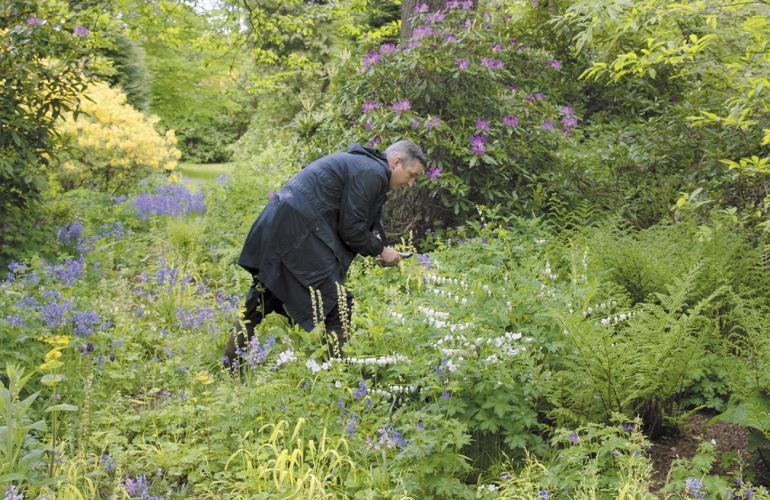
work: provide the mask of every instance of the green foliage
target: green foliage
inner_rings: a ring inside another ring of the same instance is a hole
[[[249,69],[242,52],[243,43],[237,16],[226,11],[214,11],[196,10],[192,4],[180,1],[142,2],[123,0],[115,6],[126,28],[124,36],[140,46],[145,53],[146,68],[149,73],[149,110],[161,118],[162,125],[175,131],[186,160],[207,163],[229,161],[232,153],[225,147],[237,139],[245,130],[249,119],[250,101],[244,90],[244,81]]]
[[[118,34],[115,38],[113,47],[103,53],[111,61],[113,68],[112,73],[107,80],[111,87],[119,86],[126,94],[128,103],[137,110],[148,113],[150,98],[149,94],[150,80],[146,60],[145,50],[137,43],[123,34]]]
[[[385,147],[399,138],[409,138],[420,144],[427,153],[432,171],[431,180],[423,184],[423,195],[411,203],[414,207],[413,219],[423,217],[427,222],[443,213],[467,217],[475,211],[475,204],[499,205],[504,209],[536,209],[531,199],[534,186],[548,178],[556,161],[552,152],[565,142],[578,121],[560,99],[558,84],[563,77],[549,53],[537,48],[521,44],[513,38],[519,35],[499,11],[484,14],[450,8],[442,21],[432,23],[420,14],[418,34],[400,48],[391,45],[367,46],[370,51],[362,57],[348,58],[336,72],[329,109],[332,116],[319,116],[315,127],[306,127],[312,134],[308,154],[313,157],[328,149],[354,142]],[[405,101],[408,110],[397,107]]]
[[[717,140],[713,147],[702,141],[704,151],[717,151],[717,155],[701,154],[700,158],[725,181],[731,178],[715,168],[714,161],[718,159],[732,169],[738,169],[766,181],[766,158],[761,158],[761,143],[768,127],[767,56],[769,7],[763,2],[725,4],[717,1],[679,2],[652,0],[636,4],[619,1],[603,2],[580,0],[572,2],[557,22],[571,30],[578,50],[590,51],[593,65],[582,74],[584,78],[604,79],[612,84],[631,81],[652,83],[661,90],[670,82],[677,82],[676,105],[672,114],[680,123],[694,127],[694,133],[709,135]],[[728,188],[722,196],[751,210],[758,208],[766,195],[755,182],[738,180],[738,184],[745,187],[737,195]]]
[[[0,487],[5,491],[8,484],[13,483],[32,482],[40,472],[40,466],[45,463],[44,445],[35,438],[34,430],[41,436],[46,430],[45,424],[41,419],[33,423],[31,408],[40,392],[34,393],[22,398],[21,394],[30,378],[36,373],[32,371],[26,374],[23,367],[12,364],[5,365],[6,383],[0,383],[0,455],[3,459],[0,468]]]
[[[36,201],[46,184],[44,171],[54,164],[57,142],[53,122],[64,112],[77,109],[77,96],[89,82],[87,58],[100,43],[99,36],[78,30],[82,37],[72,32],[78,26],[89,26],[93,31],[98,18],[97,6],[73,12],[66,1],[32,2],[25,0],[11,0],[0,5],[0,33],[4,41],[0,49],[0,72],[3,76],[3,91],[0,101],[0,230],[0,243],[3,258],[7,258],[6,250],[19,241],[19,232],[24,226],[24,214],[20,211]]]

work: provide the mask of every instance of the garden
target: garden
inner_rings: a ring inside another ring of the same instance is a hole
[[[33,498],[630,498],[770,498],[770,79],[770,6],[767,2],[574,0],[288,1],[257,0],[53,1],[9,0],[0,7],[0,177],[0,266],[0,488],[6,500]],[[355,144],[382,150],[403,137],[420,144],[430,161],[415,187],[390,194],[382,219],[390,241],[413,256],[387,268],[375,257],[356,257],[344,285],[354,298],[352,314],[341,318],[348,342],[341,357],[328,356],[322,320],[309,332],[274,313],[258,325],[238,370],[224,368],[225,345],[241,312],[252,276],[236,264],[251,223],[285,182],[313,160]]]

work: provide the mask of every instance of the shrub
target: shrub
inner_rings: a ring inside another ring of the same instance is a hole
[[[401,138],[412,139],[423,147],[429,159],[426,181],[423,185],[417,216],[413,210],[406,216],[412,220],[421,216],[428,220],[442,213],[465,217],[475,212],[475,203],[498,204],[509,209],[532,208],[531,190],[555,164],[554,150],[572,135],[578,123],[576,111],[559,100],[557,88],[562,64],[545,51],[519,42],[500,11],[482,13],[451,8],[444,12],[419,15],[413,38],[400,47],[391,42],[369,48],[362,59],[348,59],[338,72],[332,83],[331,105],[333,120],[318,116],[318,123],[304,123],[303,129],[312,136],[306,153],[313,158],[327,150],[330,143],[339,147],[354,142],[382,147]]]
[[[147,176],[152,169],[173,170],[181,153],[174,146],[176,139],[173,131],[169,130],[162,136],[154,127],[159,118],[144,115],[127,104],[125,93],[104,83],[97,83],[90,86],[81,98],[82,115],[66,114],[57,128],[71,140],[70,159],[64,163],[58,177],[65,189],[84,184],[91,184],[108,191],[124,191],[142,177]]]

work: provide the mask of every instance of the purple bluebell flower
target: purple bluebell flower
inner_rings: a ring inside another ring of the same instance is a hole
[[[442,172],[441,168],[437,166],[433,166],[427,171],[427,176],[429,180],[435,182],[440,176]]]
[[[66,245],[77,245],[80,239],[84,229],[82,225],[78,220],[58,228],[57,234],[59,241]]]
[[[554,125],[552,121],[550,120],[544,120],[542,123],[542,128],[545,130],[552,130],[554,129]]]
[[[559,61],[555,59],[552,59],[546,62],[548,67],[558,71],[561,70],[562,65],[561,65],[560,61]]]
[[[55,298],[51,298],[48,304],[39,306],[38,307],[42,319],[50,330],[54,330],[69,322],[70,318],[66,317],[71,311],[71,303],[63,299],[61,303]]]
[[[545,500],[549,499],[549,494],[548,490],[542,489],[539,493],[540,498]]]
[[[367,394],[368,388],[363,379],[359,379],[358,390],[357,388],[354,392],[353,390],[353,396],[359,401],[361,401],[366,394]]]
[[[94,334],[94,329],[102,324],[101,319],[97,313],[93,311],[85,311],[83,312],[77,312],[73,314],[73,320],[75,324],[74,334],[82,336]]]
[[[544,98],[545,97],[543,92],[536,92],[534,95],[535,100],[543,100]]]
[[[468,19],[467,19],[463,21],[462,22],[460,26],[464,29],[469,29],[471,26],[471,21]]]
[[[226,185],[230,178],[226,175],[218,175],[215,180],[217,184],[222,185]]]
[[[4,318],[7,323],[11,326],[22,328],[26,326],[24,318],[20,315],[16,314],[12,314]]]
[[[496,43],[491,46],[491,50],[495,52],[498,52],[503,50],[503,46],[501,44],[497,43]]]
[[[205,213],[206,209],[203,193],[198,193],[192,194],[184,185],[165,185],[157,187],[154,194],[144,193],[136,197],[134,201],[134,206],[139,217],[145,219],[151,216],[169,215],[173,217],[181,216],[193,212]]]
[[[358,417],[355,412],[351,413],[346,422],[345,431],[350,438],[355,433],[357,429]]]
[[[81,38],[86,37],[90,34],[90,32],[88,28],[84,26],[78,25],[73,30],[73,34]]]
[[[24,498],[20,491],[19,491],[15,485],[11,483],[5,491],[4,494],[3,500],[23,500]]]
[[[208,321],[213,320],[214,314],[210,307],[196,307],[191,309],[181,307],[177,308],[176,313],[177,320],[176,324],[182,328],[190,330],[198,328],[205,324]]]
[[[42,19],[35,16],[31,16],[27,18],[26,22],[28,25],[35,26],[39,26],[44,24],[44,22]]]
[[[476,122],[476,126],[475,124],[477,130],[486,131],[490,129],[490,123],[486,120],[482,119],[478,119]]]
[[[701,500],[705,498],[705,492],[702,492],[703,484],[700,480],[690,477],[686,479],[685,485],[688,495],[695,498]]]
[[[444,36],[444,40],[448,42],[453,42],[457,41],[457,36],[453,33],[449,33]]]
[[[423,421],[419,421],[416,425],[416,429],[419,431],[423,431],[425,427],[424,423]]]
[[[382,140],[382,138],[378,135],[376,135],[367,142],[368,147],[373,148],[380,144]]]
[[[107,472],[111,471],[115,468],[115,464],[113,459],[109,455],[106,451],[100,458],[99,464],[103,466],[103,470]]]
[[[462,0],[461,4],[461,8],[464,10],[469,10],[473,9],[474,5],[474,4],[473,0]]]
[[[430,256],[427,254],[418,254],[417,256],[417,260],[424,266],[426,270],[430,270],[432,264]]]
[[[467,70],[469,66],[469,62],[468,60],[463,58],[460,58],[455,61],[456,66],[460,69],[463,70]]]
[[[572,442],[574,444],[579,442],[580,439],[577,433],[576,432],[572,432],[568,437],[571,443]]]
[[[428,12],[429,8],[428,4],[424,3],[420,3],[415,6],[414,11],[416,13],[423,13]]]
[[[15,261],[11,261],[8,267],[8,271],[6,280],[10,282],[14,282],[27,270],[27,266],[25,264]]]
[[[391,449],[395,447],[402,448],[406,447],[409,443],[403,437],[400,433],[393,429],[392,425],[388,424],[379,429],[377,431],[380,436],[378,443],[380,447],[383,447],[387,449]]]
[[[131,479],[130,476],[126,476],[123,485],[127,493],[133,498],[139,498],[144,499],[149,496],[149,483],[144,475],[138,475],[135,479]]]
[[[272,348],[276,343],[274,336],[268,336],[263,343],[260,343],[258,336],[254,336],[249,342],[244,356],[247,363],[250,367],[253,367],[264,364]]]
[[[51,278],[60,283],[66,287],[72,287],[78,279],[82,276],[85,271],[86,267],[85,259],[81,256],[77,259],[66,259],[63,263],[51,265],[46,268],[46,274]]]
[[[449,400],[451,397],[451,392],[447,391],[444,391],[442,394],[442,398],[445,400]]]

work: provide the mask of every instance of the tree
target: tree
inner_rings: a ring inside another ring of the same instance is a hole
[[[29,221],[24,211],[38,199],[46,184],[45,170],[54,164],[58,140],[54,128],[54,122],[61,113],[77,110],[77,96],[86,86],[91,77],[94,51],[102,43],[94,28],[101,6],[95,5],[77,12],[70,11],[68,3],[59,1],[4,0],[0,5],[0,72],[3,91],[0,95],[0,248],[4,249],[0,258],[6,258],[16,242],[23,242],[25,237],[21,226]]]

